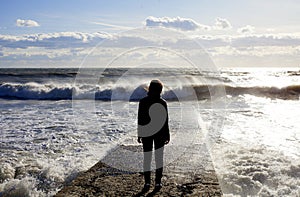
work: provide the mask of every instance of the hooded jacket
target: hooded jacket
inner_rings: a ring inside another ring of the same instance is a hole
[[[168,122],[168,113],[167,104],[165,100],[161,98],[159,94],[147,94],[149,95],[140,100],[139,104],[138,115],[138,137],[145,138],[158,138],[164,141],[169,141],[170,139],[169,127]],[[151,124],[151,118],[149,112],[150,107],[154,105],[155,104],[161,104],[158,106],[162,106],[165,111],[163,112],[165,113],[156,112],[155,115],[160,117],[152,117],[153,119],[158,118],[162,120],[162,122],[164,118],[166,120],[161,124],[163,125],[156,125],[152,127],[151,128],[150,122]],[[149,129],[149,128],[146,129],[145,125],[150,125],[150,130]],[[157,127],[153,132],[151,129]]]

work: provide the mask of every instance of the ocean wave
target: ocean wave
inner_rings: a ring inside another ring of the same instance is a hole
[[[237,95],[248,94],[256,96],[266,97],[270,98],[287,99],[299,99],[300,93],[300,85],[289,85],[291,86],[281,87],[282,88],[276,87],[261,86],[247,87],[241,87],[225,86],[226,93],[229,95],[235,96]]]
[[[72,86],[70,86],[62,87],[51,84],[41,84],[33,82],[31,83],[20,84],[14,83],[6,83],[0,84],[0,96],[1,98],[12,99],[21,99],[27,100],[25,99],[40,100],[64,100],[71,99],[72,97]]]
[[[48,78],[55,77],[59,77],[63,78],[68,77],[75,77],[78,73],[78,69],[72,68],[59,69],[45,68],[42,69],[38,68],[30,68],[24,69],[18,68],[20,69],[10,68],[12,69],[6,68],[0,68],[0,77],[15,77],[24,78],[22,77],[31,78],[43,78],[47,77]]]
[[[76,87],[71,84],[42,84],[34,82],[33,82],[23,84],[19,83],[4,83],[0,84],[0,98],[7,99],[34,100],[60,100],[83,99],[91,99],[108,101],[109,100],[125,100],[136,101],[147,95],[147,85],[140,85],[137,87],[122,87],[120,86],[116,87],[112,86],[100,87],[102,86],[83,85],[80,87]],[[166,89],[161,96],[167,100],[193,100],[210,99],[212,94],[216,91],[224,90],[224,94],[233,96],[237,96],[247,94],[263,97],[285,99],[299,99],[300,93],[300,85],[293,85],[280,88],[276,87],[266,87],[260,86],[246,87],[242,87],[227,85],[192,85],[188,86],[185,86]]]

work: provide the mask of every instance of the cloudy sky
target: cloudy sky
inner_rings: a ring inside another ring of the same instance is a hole
[[[299,1],[295,0],[192,0],[185,1],[179,0],[154,0],[150,1],[136,0],[121,1],[117,0],[37,0],[1,0],[0,13],[0,67],[78,67],[83,59],[93,47],[103,40],[116,40],[125,43],[138,41],[142,45],[149,46],[149,40],[141,35],[135,35],[135,39],[122,33],[137,28],[163,27],[187,35],[182,39],[173,42],[188,43],[191,39],[200,43],[219,67],[238,67],[249,66],[253,67],[274,66],[282,67],[287,66],[300,67],[300,6]],[[107,51],[115,51],[119,46],[102,46]],[[123,47],[132,47],[128,45]]]

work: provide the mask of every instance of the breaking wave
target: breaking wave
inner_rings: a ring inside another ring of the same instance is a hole
[[[71,84],[42,84],[34,82],[33,82],[23,84],[19,83],[0,83],[0,98],[7,99],[34,100],[62,100],[81,99],[110,100],[126,100],[135,101],[140,99],[147,95],[146,85],[140,85],[136,87],[130,86],[123,87],[119,86],[100,86],[84,85],[80,87],[74,86]],[[221,88],[226,91],[226,94],[232,96],[237,96],[247,94],[263,97],[285,99],[299,99],[300,91],[300,85],[293,85],[280,88],[276,87],[262,87],[258,86],[250,87],[240,87],[228,85],[192,85],[188,86],[184,86],[166,89],[161,96],[167,100],[190,100],[195,99],[195,94],[199,100],[204,99],[209,99],[212,92],[220,89]]]

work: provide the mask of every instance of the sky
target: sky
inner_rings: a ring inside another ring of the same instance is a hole
[[[138,28],[151,28],[156,27],[169,29],[186,35],[185,39],[175,40],[185,44],[191,39],[197,41],[205,49],[217,66],[222,67],[300,67],[300,3],[296,0],[186,0],[154,0],[150,1],[142,0],[64,0],[0,0],[0,67],[78,67],[83,59],[93,47],[104,40],[116,40],[124,43],[126,39],[131,42],[137,41],[147,46],[149,40],[141,35],[134,35],[135,40],[123,33]],[[118,51],[119,46],[103,46],[102,50]],[[128,49],[133,46],[121,46]]]

